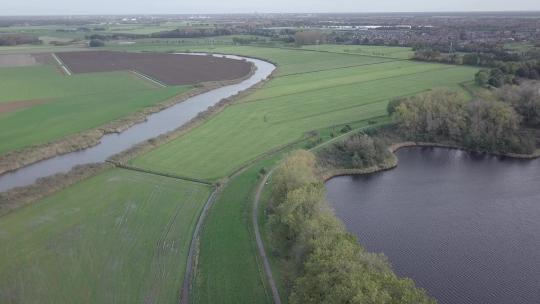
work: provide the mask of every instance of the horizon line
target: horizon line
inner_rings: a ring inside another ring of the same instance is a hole
[[[45,14],[8,14],[4,15],[0,13],[0,18],[7,17],[91,17],[103,17],[126,16],[182,16],[205,15],[212,16],[235,15],[317,15],[325,14],[344,15],[351,15],[400,14],[462,14],[485,13],[524,13],[531,14],[540,13],[540,8],[537,10],[473,10],[461,11],[457,10],[439,11],[377,11],[355,12],[234,12],[220,13],[216,12],[210,13],[197,12],[193,13],[82,13],[60,14],[51,13]]]

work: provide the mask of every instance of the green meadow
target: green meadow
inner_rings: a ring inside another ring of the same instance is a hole
[[[299,139],[307,132],[319,128],[347,122],[366,121],[373,118],[386,115],[386,104],[392,97],[412,95],[439,87],[447,87],[457,90],[462,90],[459,83],[472,81],[475,69],[466,67],[421,63],[409,61],[393,61],[345,68],[339,67],[319,72],[321,57],[332,56],[336,57],[332,62],[370,62],[378,58],[353,55],[274,49],[269,49],[267,57],[279,64],[277,76],[263,88],[227,108],[221,113],[198,128],[176,140],[162,146],[133,160],[132,165],[145,168],[199,178],[216,180],[231,173],[247,161],[251,160],[269,150]],[[295,52],[305,57],[301,64],[289,58],[286,54]],[[282,70],[291,71],[290,65],[305,73],[283,74]],[[257,48],[260,57],[264,57],[262,48]],[[247,48],[246,53],[252,54],[254,48]],[[286,53],[275,57],[276,52]]]
[[[185,263],[193,229],[201,209],[211,190],[209,187],[159,176],[118,169],[114,169],[88,179],[27,207],[3,216],[0,222],[0,303],[176,303],[179,297],[185,268]]]
[[[191,89],[191,86],[177,86],[162,88],[157,88],[145,81],[127,72],[118,72],[63,75],[52,65],[14,68],[0,68],[0,103],[14,102],[29,100],[40,100],[39,104],[27,108],[5,113],[0,113],[0,154],[33,145],[46,143],[79,132],[103,125],[113,120],[121,118],[155,104],[166,100]]]
[[[305,138],[308,132],[317,131],[326,140],[346,124],[359,128],[387,121],[386,107],[389,100],[395,97],[412,95],[442,87],[464,92],[462,84],[472,82],[476,68],[416,62],[407,60],[410,49],[349,46],[314,46],[309,50],[226,45],[189,44],[142,44],[109,46],[108,49],[136,51],[207,51],[265,58],[278,65],[278,69],[271,80],[255,92],[238,100],[194,129],[174,140],[132,159],[130,165],[155,171],[217,181],[231,174],[251,161],[257,160],[253,165],[230,179],[218,195],[202,229],[191,299],[193,303],[269,303],[271,299],[253,239],[250,214],[254,188],[258,184],[260,168],[270,169],[281,156],[282,151],[265,160],[258,159],[277,148]],[[178,303],[187,250],[197,215],[210,191],[207,187],[149,174],[118,170],[110,170],[7,215],[0,220],[0,243],[9,245],[0,247],[0,302],[35,302],[39,299],[47,299],[57,303],[117,302]],[[166,98],[188,88],[170,88],[157,90],[138,80],[129,81],[126,74],[116,73],[124,85],[140,86],[133,89],[133,99],[126,98],[116,111],[129,111],[152,103],[151,98]],[[106,115],[114,116],[105,110],[91,114],[95,100],[83,103],[89,113],[70,113],[67,109],[62,117],[88,117],[87,126]],[[110,90],[97,93],[108,106],[130,90],[115,91],[112,84]],[[62,96],[54,96],[52,89],[50,98],[65,99],[66,107],[73,111],[82,105],[67,107],[74,96],[81,97],[74,88],[73,94],[62,90]],[[56,101],[36,106],[43,107],[62,102]],[[23,93],[13,89],[9,94],[16,96]],[[30,112],[32,108],[11,114]],[[28,96],[40,95],[30,90]],[[41,110],[32,114],[39,118]],[[72,122],[82,129],[82,123]],[[0,118],[0,126],[7,117]]]

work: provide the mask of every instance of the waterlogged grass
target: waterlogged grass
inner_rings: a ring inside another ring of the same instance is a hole
[[[91,178],[54,195],[2,217],[0,223],[0,303],[178,303],[188,250],[193,229],[201,209],[210,191],[209,187],[157,176],[116,169]]]
[[[141,156],[132,161],[133,165],[145,168],[207,179],[216,179],[229,174],[244,163],[273,148],[300,139],[306,132],[335,124],[358,121],[367,121],[375,117],[386,115],[386,106],[389,99],[398,96],[412,95],[439,87],[446,87],[457,90],[461,90],[459,83],[472,80],[475,69],[466,67],[398,61],[343,69],[338,69],[277,77],[271,81],[262,89],[226,109],[214,118],[182,137]],[[270,49],[268,56],[279,63],[279,59],[270,56],[276,52],[296,52],[286,50]],[[337,57],[358,57],[356,56],[325,53]],[[279,69],[287,68],[289,63],[285,62]],[[312,66],[305,62],[306,70]]]
[[[66,76],[61,75],[53,65],[19,68],[0,68],[0,102],[10,102],[24,100],[42,100],[43,102],[28,108],[6,113],[0,114],[0,154],[31,145],[46,143],[59,138],[102,125],[168,99],[178,94],[190,90],[191,86],[178,86],[162,88],[155,88],[148,83],[126,72],[97,73]]]

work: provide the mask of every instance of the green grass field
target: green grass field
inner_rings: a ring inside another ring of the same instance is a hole
[[[0,248],[0,281],[0,296],[5,298],[25,295],[30,302],[37,298],[56,300],[60,303],[73,302],[143,302],[158,289],[160,303],[176,302],[181,283],[186,252],[195,218],[210,190],[201,186],[146,174],[111,170],[6,216],[0,222],[0,241],[11,245]],[[266,58],[280,65],[277,74],[263,88],[236,102],[217,115],[181,137],[133,159],[131,165],[158,171],[205,179],[218,180],[274,148],[296,141],[312,130],[318,130],[327,138],[336,125],[351,124],[356,128],[368,125],[376,120],[386,120],[386,106],[389,99],[398,96],[410,95],[440,87],[462,90],[460,83],[473,81],[475,68],[425,63],[403,60],[407,50],[379,50],[345,51],[342,46],[321,46],[318,51],[309,50],[217,45],[178,44],[117,45],[108,48],[116,50],[177,51],[208,51]],[[262,166],[269,168],[279,158],[279,154],[268,160],[259,162],[231,180],[222,191],[207,217],[202,232],[192,299],[194,303],[267,303],[270,299],[253,240],[250,218],[251,201],[259,170]],[[155,286],[154,254],[156,245],[179,204],[188,209],[178,213],[182,220],[171,237],[178,237],[184,248],[175,252],[175,262],[168,255],[164,277],[171,278],[166,285]],[[119,221],[128,227],[114,230]],[[187,199],[194,192],[198,199]],[[128,216],[127,222],[122,221],[124,213]],[[26,292],[26,285],[34,290]],[[82,287],[82,293],[73,292]]]
[[[389,47],[381,46],[359,45],[314,45],[312,46],[304,46],[303,49],[343,53],[363,55],[384,57],[400,59],[408,59],[413,57],[414,53],[411,48],[407,47]]]
[[[201,238],[197,272],[194,286],[193,303],[244,303],[248,304],[265,303],[272,303],[271,297],[265,285],[265,277],[259,265],[257,250],[251,226],[250,209],[253,191],[258,182],[258,173],[261,168],[275,163],[275,158],[258,163],[234,178],[220,194],[218,199],[208,215]]]
[[[191,86],[177,86],[162,88],[157,88],[129,73],[125,72],[95,73],[64,76],[52,65],[15,68],[0,68],[0,103],[28,100],[43,100],[43,103],[28,108],[6,113],[0,113],[0,154],[32,145],[45,143],[72,134],[99,126],[168,99],[178,94],[190,90]]]
[[[209,187],[168,178],[124,170],[114,169],[79,183],[34,204],[1,217],[0,225],[0,303],[176,303],[179,297],[191,235],[199,213],[210,192]]]
[[[202,178],[216,179],[229,174],[246,162],[273,148],[298,139],[307,131],[349,122],[357,128],[368,125],[370,120],[386,116],[386,106],[389,99],[398,96],[414,94],[438,87],[443,87],[463,91],[459,83],[471,81],[476,70],[472,68],[407,61],[389,60],[362,66],[346,68],[338,64],[337,68],[320,71],[321,59],[329,55],[337,57],[331,61],[345,63],[355,59],[353,55],[274,49],[268,49],[265,56],[263,48],[245,47],[234,47],[235,52],[246,55],[269,58],[280,65],[277,76],[261,89],[239,101],[191,132],[133,160],[132,165]],[[199,256],[198,273],[194,290],[194,303],[222,302],[227,303],[262,303],[268,299],[260,295],[264,292],[264,279],[260,280],[260,265],[253,263],[257,256],[250,234],[249,212],[252,192],[257,180],[259,164],[233,179],[220,196],[205,223]],[[290,52],[302,53],[304,65],[298,68],[298,62],[288,61]],[[278,284],[283,288],[279,263],[274,265]],[[374,57],[357,56],[356,62],[369,61]],[[215,48],[216,52],[232,52],[231,47]],[[289,64],[302,73],[291,75]]]
[[[339,68],[318,72],[314,71],[326,56],[335,56],[334,62],[346,62],[358,57],[357,62],[374,60],[370,57],[274,49],[269,49],[267,56],[278,63],[283,62],[277,77],[260,90],[226,109],[216,117],[182,137],[141,156],[131,162],[135,166],[200,178],[215,180],[230,173],[247,161],[277,146],[297,140],[307,131],[340,123],[366,120],[386,114],[386,104],[391,97],[415,94],[437,87],[445,87],[460,90],[459,82],[472,81],[475,69],[471,68],[406,61],[396,61],[349,68]],[[300,63],[289,61],[289,52],[296,52],[304,56],[302,68],[296,66]],[[281,71],[285,69],[290,71],[290,66],[295,66],[297,70],[312,72],[285,76]],[[246,48],[246,52],[252,54],[254,48]],[[256,48],[261,57],[262,48]],[[279,56],[275,56],[276,52],[283,52]]]

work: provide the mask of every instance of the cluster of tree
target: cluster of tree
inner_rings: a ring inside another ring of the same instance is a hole
[[[515,62],[499,63],[493,68],[480,70],[475,76],[475,82],[481,86],[487,86],[500,87],[506,84],[515,84],[519,78],[533,79],[534,80],[540,79],[540,59],[535,61]]]
[[[232,39],[234,44],[243,45],[253,44],[257,44],[266,42],[266,39],[257,37],[249,36],[247,37],[233,37],[233,39]]]
[[[394,117],[403,133],[411,140],[422,141],[448,141],[478,151],[526,153],[532,153],[535,148],[535,144],[530,137],[524,136],[520,131],[521,118],[514,108],[511,103],[502,101],[490,96],[475,99],[470,102],[456,92],[443,90],[437,90],[406,98],[398,98],[391,101],[388,106],[388,113]]]
[[[319,31],[299,31],[294,34],[294,39],[297,46],[307,45],[322,44],[326,42],[326,36],[323,32]]]
[[[523,119],[523,123],[527,126],[534,127],[540,127],[540,84],[537,82],[529,81],[517,86],[506,85],[500,89],[496,90],[493,94],[496,98],[512,105],[518,114],[520,114]]]
[[[99,40],[106,41],[113,40],[132,39],[147,38],[150,36],[146,35],[140,34],[118,33],[113,33],[109,34],[98,34],[86,35],[85,38],[89,40]]]
[[[476,81],[479,85],[485,86],[490,85],[496,87],[500,87],[505,84],[514,84],[518,78],[535,79],[540,79],[540,51],[532,49],[519,53],[506,50],[500,45],[482,43],[478,44],[471,43],[463,45],[451,50],[449,44],[422,44],[412,47],[415,52],[414,59],[424,61],[428,61],[453,64],[459,64],[489,67],[490,69],[482,70],[477,74]],[[464,55],[456,52],[466,52]]]
[[[89,47],[101,47],[105,46],[105,44],[103,40],[95,39],[93,39],[89,41]]]
[[[348,233],[341,222],[337,219],[327,205],[324,186],[316,175],[316,159],[312,153],[305,151],[296,151],[287,157],[275,172],[273,181],[271,212],[269,224],[274,246],[283,257],[288,260],[294,273],[290,279],[293,283],[289,296],[289,303],[393,303],[410,304],[434,303],[423,290],[417,289],[411,280],[398,278],[392,271],[384,256],[366,252],[358,243],[355,237]]]
[[[345,140],[336,143],[318,153],[318,156],[321,163],[336,168],[363,168],[370,167],[382,164],[388,159],[390,153],[385,142],[381,139],[377,137],[372,137],[363,133],[358,133],[349,137]]]
[[[150,34],[150,38],[192,38],[207,37],[218,36],[231,35],[234,33],[230,29],[224,28],[189,28],[187,29],[177,29],[168,31],[164,31]]]
[[[43,42],[37,37],[28,35],[14,34],[9,34],[5,35],[0,35],[0,46],[11,46],[23,44],[42,44]]]

